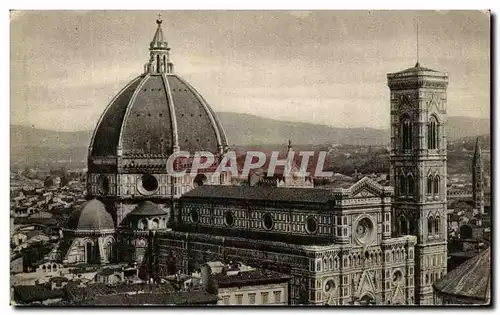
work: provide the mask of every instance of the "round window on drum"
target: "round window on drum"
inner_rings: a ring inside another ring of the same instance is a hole
[[[98,186],[98,189],[101,194],[105,195],[109,193],[109,180],[107,176],[105,175],[99,175],[97,182]]]
[[[153,192],[157,190],[158,188],[158,181],[155,176],[154,176],[150,174],[145,174],[141,176],[142,186],[147,192]]]
[[[191,222],[196,224],[197,223],[199,222],[199,214],[197,210],[196,209],[192,209],[194,210],[191,210],[190,214],[190,218]]]
[[[263,224],[265,229],[267,230],[271,230],[273,228],[274,224],[274,220],[271,214],[269,213],[265,213],[263,217]]]
[[[234,216],[231,211],[227,211],[225,214],[224,219],[226,225],[229,226],[233,226],[234,224]]]
[[[318,223],[315,217],[313,216],[309,216],[306,221],[306,226],[307,232],[311,234],[315,234],[317,232],[318,228]]]

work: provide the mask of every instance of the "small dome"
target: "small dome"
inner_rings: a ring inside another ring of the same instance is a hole
[[[166,215],[167,213],[156,204],[150,201],[144,201],[139,204],[133,211],[128,214],[128,216],[151,216]]]
[[[94,199],[85,203],[79,208],[73,211],[69,219],[67,224],[67,228],[73,230],[81,230],[86,231],[90,230],[94,231],[114,229],[114,222],[111,214],[107,212],[105,207],[103,203],[96,199]]]
[[[491,248],[489,248],[463,263],[448,273],[442,278],[437,281],[433,286],[438,295],[445,295],[449,297],[453,296],[462,299],[467,298],[488,303],[491,297]]]

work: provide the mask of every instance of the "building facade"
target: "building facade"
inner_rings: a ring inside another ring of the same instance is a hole
[[[203,265],[201,269],[201,277],[204,289],[208,291],[211,283],[215,283],[217,287],[217,291],[219,298],[219,305],[289,305],[289,282],[292,276],[268,270],[265,270],[246,266],[240,263],[234,263],[225,265],[220,262],[210,262]]]
[[[414,247],[417,239],[413,236],[391,237],[391,201],[393,190],[389,187],[383,187],[365,177],[348,189],[326,190],[307,188],[253,187],[239,186],[207,186],[199,187],[183,195],[174,217],[175,221],[172,231],[157,232],[158,270],[160,277],[177,272],[189,273],[199,264],[208,261],[239,261],[252,266],[257,266],[293,275],[290,284],[290,299],[292,304],[341,305],[364,304],[414,304]]]
[[[447,272],[447,209],[446,190],[447,172],[446,113],[446,90],[448,82],[448,75],[423,67],[417,62],[415,67],[396,73],[388,74],[388,85],[390,89],[391,115],[391,149],[390,160],[392,185],[395,189],[393,204],[394,231],[396,235],[413,235],[417,237],[415,268],[415,300],[417,304],[433,304],[432,283],[442,277]]]

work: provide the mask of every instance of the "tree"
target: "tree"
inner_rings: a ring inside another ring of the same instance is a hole
[[[206,291],[211,294],[217,295],[218,293],[218,284],[213,274],[211,272],[208,276],[206,287]]]

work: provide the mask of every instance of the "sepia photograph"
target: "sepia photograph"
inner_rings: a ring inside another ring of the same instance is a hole
[[[10,10],[10,148],[10,305],[17,307],[151,307],[239,307],[276,306],[387,307],[491,307],[492,276],[491,163],[491,12],[447,10],[159,10]]]

